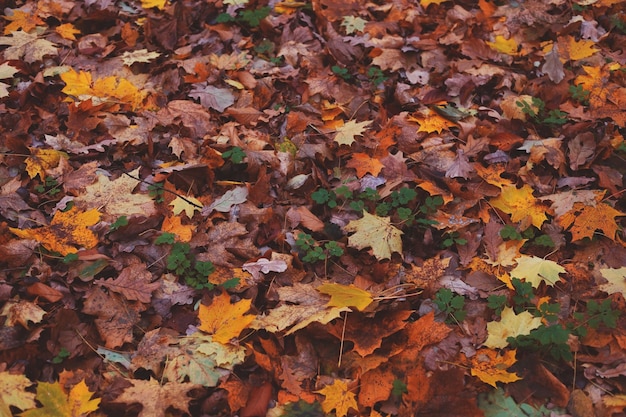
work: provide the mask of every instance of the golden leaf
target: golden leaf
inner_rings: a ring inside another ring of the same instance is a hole
[[[144,9],[147,9],[155,7],[160,10],[164,10],[166,3],[167,5],[167,0],[141,0],[141,4]]]
[[[350,391],[346,382],[336,379],[332,385],[328,385],[321,390],[315,392],[326,396],[322,404],[322,408],[325,413],[329,413],[335,408],[337,417],[345,417],[350,409],[358,410],[358,405],[356,399],[356,395]]]
[[[355,307],[361,312],[373,302],[372,295],[368,292],[352,285],[348,286],[335,283],[325,283],[317,288],[318,291],[324,294],[330,295],[331,299],[327,305],[333,307]]]
[[[33,13],[28,13],[21,10],[15,10],[10,14],[5,14],[4,19],[5,19],[11,22],[4,28],[4,34],[9,34],[20,29],[25,32],[29,32],[33,29],[38,25],[45,25],[45,22]]]
[[[230,304],[230,297],[228,293],[224,292],[220,295],[215,297],[211,305],[207,306],[201,304],[199,308],[199,314],[200,324],[199,329],[213,335],[213,340],[220,343],[225,344],[229,343],[232,339],[237,337],[245,327],[246,328],[255,319],[255,315],[245,314],[250,308],[251,304],[251,299],[243,299],[236,303]]]
[[[101,400],[99,398],[91,399],[93,392],[90,392],[83,379],[78,384],[71,388],[68,394],[64,392],[63,388],[59,382],[51,383],[39,382],[37,388],[37,394],[36,398],[43,406],[42,408],[32,409],[22,413],[21,416],[28,417],[43,417],[56,416],[79,417],[85,416],[98,409]]]
[[[175,234],[177,239],[182,242],[189,242],[191,239],[196,228],[195,225],[190,224],[186,225],[182,225],[182,220],[180,216],[170,216],[165,218],[161,227],[161,231]]]
[[[24,410],[36,407],[35,398],[35,394],[27,391],[26,388],[33,384],[26,376],[19,374],[14,374],[4,371],[0,373],[0,380],[3,382],[0,385],[0,416],[6,417],[14,415],[13,414],[8,406],[12,406]]]
[[[506,370],[516,362],[516,350],[505,351],[503,355],[499,355],[495,350],[483,348],[477,351],[471,359],[471,374],[477,377],[482,381],[497,388],[496,382],[509,383],[523,379],[517,375]]]
[[[98,243],[98,238],[88,227],[97,224],[100,218],[100,213],[95,209],[84,212],[79,212],[75,206],[65,212],[57,211],[49,226],[32,229],[23,230],[16,228],[10,228],[11,232],[20,237],[26,239],[33,239],[37,241],[47,249],[51,251],[57,252],[64,256],[70,253],[77,253],[77,247],[83,247],[89,249],[95,247]]]
[[[46,149],[30,148],[31,154],[26,160],[26,170],[31,178],[35,178],[38,174],[42,182],[46,177],[46,171],[51,169],[57,167],[62,157],[67,159],[68,155],[62,152],[52,149]]]
[[[518,44],[513,38],[507,39],[501,35],[496,35],[494,41],[495,42],[486,42],[491,48],[501,53],[514,56],[518,54]]]
[[[69,40],[76,40],[75,34],[76,35],[82,33],[75,26],[70,23],[66,23],[61,25],[60,25],[54,30],[63,38]]]
[[[494,207],[499,209],[506,213],[511,214],[511,220],[514,222],[527,221],[528,217],[531,223],[538,228],[547,220],[546,212],[547,208],[541,205],[533,195],[533,190],[529,185],[525,184],[522,188],[518,189],[513,185],[504,187],[500,195],[496,198],[490,200],[490,204]]]
[[[574,204],[573,208],[558,219],[559,224],[565,229],[569,229],[572,234],[572,241],[582,240],[586,237],[591,239],[596,230],[601,230],[605,236],[614,241],[619,228],[615,219],[618,216],[624,216],[625,214],[598,200],[595,205],[588,205],[578,202]]]

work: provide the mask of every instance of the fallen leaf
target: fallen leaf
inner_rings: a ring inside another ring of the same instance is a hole
[[[99,174],[95,183],[86,187],[85,193],[75,198],[74,201],[78,206],[87,208],[96,207],[100,207],[103,213],[106,213],[107,217],[113,221],[120,217],[125,216],[129,217],[135,214],[150,216],[156,213],[156,208],[153,199],[146,193],[139,192],[134,194],[133,191],[141,182],[127,175],[123,175],[111,182],[106,175]],[[134,177],[138,177],[139,168],[128,173]]]
[[[626,215],[607,204],[597,200],[594,205],[586,205],[579,202],[575,203],[572,209],[560,217],[559,223],[564,229],[572,231],[572,241],[577,241],[586,238],[592,239],[597,230],[601,230],[605,236],[612,240],[616,240],[616,234],[619,229],[615,217]]]
[[[234,205],[241,204],[247,201],[248,193],[247,187],[236,187],[233,189],[228,191],[223,195],[214,201],[206,208],[202,210],[203,215],[209,215],[213,210],[217,211],[227,213]]]
[[[199,99],[202,105],[207,108],[211,108],[221,113],[222,112],[235,103],[235,97],[230,89],[222,88],[218,88],[211,85],[197,85],[190,91],[189,96],[193,98]]]
[[[380,160],[372,157],[365,153],[353,153],[351,158],[346,165],[347,167],[355,169],[357,174],[358,179],[364,176],[368,173],[374,176],[378,176],[384,167]]]
[[[373,301],[372,295],[368,292],[356,287],[353,284],[348,286],[335,283],[326,283],[316,288],[320,293],[330,295],[331,298],[327,305],[333,307],[355,307],[357,310],[362,311],[370,305]]]
[[[626,267],[622,267],[617,269],[613,268],[604,268],[600,269],[600,274],[609,282],[598,285],[598,289],[605,292],[609,294],[620,293],[626,298]]]
[[[125,65],[130,66],[136,63],[149,63],[153,60],[159,57],[161,54],[157,52],[150,52],[146,49],[138,49],[140,50],[128,51],[124,52],[121,56],[122,61]]]
[[[22,410],[30,409],[36,407],[35,398],[35,394],[27,390],[27,388],[34,384],[25,375],[14,374],[4,371],[0,372],[0,380],[3,382],[0,385],[0,416],[5,417],[9,417],[13,415],[9,407],[12,406]]]
[[[5,59],[10,60],[19,60],[23,58],[26,62],[31,64],[37,61],[42,61],[45,56],[54,56],[58,55],[58,50],[55,44],[44,39],[39,39],[36,33],[30,34],[22,30],[18,31],[13,31],[11,37],[0,36],[0,45],[11,45],[4,52]]]
[[[26,160],[26,170],[31,178],[35,178],[38,174],[41,181],[45,180],[47,176],[46,172],[58,166],[61,158],[68,158],[67,154],[56,150],[46,149],[30,148],[31,154]]]
[[[83,247],[89,249],[95,247],[99,241],[97,237],[88,227],[95,225],[100,220],[100,213],[95,209],[84,212],[80,212],[75,206],[66,212],[58,211],[53,218],[49,226],[45,226],[40,228],[21,230],[16,228],[8,228],[16,235],[25,239],[34,239],[51,251],[57,252],[64,256],[70,253],[75,253],[78,251],[77,247]]]
[[[518,43],[512,38],[508,39],[501,35],[496,35],[493,42],[488,41],[485,43],[495,50],[501,53],[508,55],[514,56],[519,55],[518,47]]]
[[[287,263],[283,260],[278,259],[274,260],[269,260],[265,258],[261,258],[254,262],[247,262],[242,266],[242,270],[248,272],[252,275],[255,280],[261,279],[260,273],[266,274],[270,272],[283,272],[287,270]]]
[[[516,315],[512,308],[506,306],[502,312],[500,321],[487,322],[488,339],[484,342],[485,346],[494,349],[498,348],[502,349],[508,346],[507,338],[511,337],[515,338],[521,335],[527,335],[533,330],[542,325],[542,321],[541,317],[534,317],[530,312],[526,311]]]
[[[189,196],[181,197],[183,196],[178,196],[168,205],[173,206],[172,212],[176,216],[183,212],[190,220],[193,216],[195,211],[201,211],[202,204],[199,200],[194,197]]]
[[[495,350],[482,348],[478,350],[470,360],[471,374],[477,377],[482,381],[496,388],[496,382],[508,383],[517,381],[523,379],[516,374],[506,370],[515,363],[516,350],[506,350],[502,356]]]
[[[4,27],[4,34],[9,34],[20,29],[26,32],[31,32],[37,25],[45,25],[45,22],[39,18],[37,14],[33,12],[26,12],[22,10],[17,10],[5,9],[6,14],[2,17],[10,22]]]
[[[243,299],[231,305],[229,293],[224,292],[214,298],[212,303],[208,306],[200,304],[198,316],[200,320],[199,329],[212,335],[214,341],[224,344],[230,343],[231,339],[238,337],[242,330],[246,328],[255,319],[255,315],[251,314],[244,314],[250,309],[251,303],[251,299]]]
[[[559,274],[567,272],[564,268],[553,261],[544,259],[534,256],[521,255],[516,259],[517,265],[510,273],[511,277],[530,282],[535,289],[544,281],[547,285],[552,286],[561,281]]]
[[[94,282],[110,290],[123,295],[128,300],[135,300],[144,303],[149,303],[152,297],[152,293],[161,287],[161,283],[157,281],[152,282],[152,275],[147,269],[146,265],[142,263],[138,263],[129,266],[123,269],[117,278],[113,279],[99,279]]]
[[[121,395],[112,402],[129,404],[140,403],[143,407],[139,413],[139,417],[166,417],[166,411],[169,407],[189,413],[188,404],[191,399],[186,394],[193,389],[202,387],[201,385],[190,383],[184,383],[170,382],[163,384],[153,378],[148,380],[132,379],[128,381],[133,385],[125,389]]]
[[[490,204],[494,207],[499,209],[506,213],[511,214],[511,220],[514,222],[527,221],[531,224],[540,229],[542,224],[547,220],[546,211],[547,207],[542,206],[533,195],[533,190],[529,185],[525,184],[522,188],[518,188],[512,185],[503,188],[501,194],[497,197],[490,200]]]
[[[362,219],[350,221],[343,229],[347,232],[357,232],[348,237],[348,245],[355,248],[360,249],[371,247],[373,254],[378,260],[385,259],[390,259],[393,252],[402,253],[402,244],[401,235],[404,233],[390,223],[390,217],[381,217],[370,214],[364,210]]]
[[[351,120],[342,126],[337,129],[334,141],[341,145],[345,145],[349,146],[355,142],[355,136],[362,136],[366,129],[372,122],[370,121],[357,122],[353,120]]]
[[[56,27],[55,30],[60,36],[64,39],[75,41],[76,39],[75,35],[81,33],[73,24],[69,23],[65,23]]]
[[[322,394],[325,398],[322,404],[322,408],[325,413],[329,413],[333,410],[335,410],[338,417],[345,417],[350,409],[358,410],[358,406],[355,394],[349,390],[347,383],[336,378],[333,384],[325,386],[324,388],[316,392]]]
[[[83,379],[78,384],[72,387],[68,393],[64,392],[63,388],[59,382],[51,383],[39,382],[37,386],[37,393],[36,398],[43,406],[42,408],[30,409],[20,414],[21,416],[30,417],[47,417],[54,416],[83,417],[94,411],[98,410],[99,405],[101,400],[99,398],[91,399],[94,393],[90,392]]]

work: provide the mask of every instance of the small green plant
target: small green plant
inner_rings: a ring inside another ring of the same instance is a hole
[[[384,74],[384,73],[379,67],[375,66],[372,66],[368,68],[367,72],[367,76],[372,84],[372,85],[377,86],[382,83],[388,79]]]
[[[542,324],[537,328],[532,330],[529,334],[507,339],[511,347],[524,349],[550,355],[553,359],[569,361],[573,358],[568,342],[571,335],[580,336],[585,336],[589,328],[598,329],[601,325],[610,328],[615,328],[620,314],[619,310],[613,310],[609,299],[605,300],[600,303],[594,300],[588,301],[586,311],[573,313],[573,320],[564,324],[560,322],[561,304],[544,302],[535,307],[537,297],[534,293],[532,284],[513,278],[511,282],[514,288],[514,293],[511,299],[512,306],[517,315],[526,310],[530,312],[535,316],[542,318]],[[487,298],[488,306],[498,317],[507,305],[507,297],[502,295],[491,295]]]
[[[319,261],[324,261],[331,257],[341,257],[344,253],[343,248],[335,241],[325,242],[322,247],[310,234],[300,232],[296,238],[295,243],[297,247],[303,254],[302,261],[308,263],[315,263]]]
[[[65,347],[61,347],[61,348],[58,353],[53,359],[52,357],[51,363],[56,364],[60,364],[66,359],[70,357],[70,353]]]
[[[456,231],[452,231],[454,232],[449,232],[443,235],[443,240],[441,244],[443,248],[447,248],[451,247],[456,244],[462,246],[466,244],[467,244],[467,239],[462,238],[460,237],[460,233]]]
[[[435,295],[434,303],[438,308],[446,317],[446,323],[459,323],[464,320],[466,313],[463,309],[465,300],[461,295],[455,294],[448,288],[441,288]]]
[[[215,286],[208,280],[209,275],[213,273],[215,269],[214,265],[210,262],[206,261],[197,261],[191,252],[190,244],[183,242],[177,242],[173,233],[164,233],[155,240],[155,245],[166,244],[172,245],[170,253],[166,259],[166,266],[169,271],[180,277],[183,277],[186,284],[198,290],[205,289],[211,289]]]
[[[339,65],[335,65],[331,67],[331,71],[336,75],[342,78],[343,80],[348,81],[352,79],[352,75],[349,73],[348,69],[337,66]]]
[[[222,153],[222,158],[226,160],[230,160],[232,163],[237,164],[241,164],[245,158],[246,157],[246,153],[244,152],[242,148],[236,146]]]
[[[150,184],[148,187],[148,193],[149,197],[154,199],[156,203],[162,203],[164,200],[164,183],[162,182],[158,182],[156,183]]]
[[[121,216],[114,222],[110,225],[110,229],[111,231],[115,231],[122,227],[123,227],[128,225],[128,220],[127,216]]]
[[[582,337],[586,336],[588,331],[587,326],[593,329],[597,329],[602,325],[608,328],[615,328],[620,315],[620,310],[612,310],[611,299],[606,299],[599,303],[594,300],[587,301],[587,310],[583,313],[577,312],[572,316],[580,323],[572,327],[573,333]]]
[[[533,227],[529,227],[520,233],[514,226],[510,225],[505,225],[500,231],[500,235],[503,239],[508,240],[519,240],[526,239],[527,241],[524,245],[531,245],[547,247],[553,248],[555,246],[554,242],[550,236],[545,234],[541,234],[537,237],[536,234],[537,229]]]
[[[51,196],[53,196],[61,192],[58,181],[54,178],[50,176],[46,176],[44,183],[39,185],[35,186],[35,191],[41,194],[45,193]]]
[[[521,110],[525,114],[531,117],[534,122],[538,123],[560,125],[567,123],[567,113],[557,109],[550,110],[546,115],[545,102],[537,97],[532,97],[531,104],[524,100],[515,102],[516,104]]]
[[[573,99],[584,105],[588,105],[589,104],[589,100],[590,92],[584,89],[583,85],[570,85],[569,88],[569,92]]]
[[[217,16],[216,21],[218,23],[227,23],[231,22],[242,23],[250,27],[255,28],[259,26],[261,21],[269,15],[271,11],[271,8],[267,6],[252,10],[238,10],[236,16],[233,16],[227,13],[222,13]]]

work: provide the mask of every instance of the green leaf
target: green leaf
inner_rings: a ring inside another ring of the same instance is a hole
[[[159,245],[162,244],[174,244],[176,235],[172,233],[166,232],[165,232],[158,236],[155,240],[155,244]]]

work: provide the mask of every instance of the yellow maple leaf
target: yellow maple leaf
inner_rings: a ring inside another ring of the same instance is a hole
[[[63,153],[52,149],[44,149],[30,148],[31,154],[26,160],[26,170],[31,178],[35,178],[38,174],[41,180],[46,179],[46,171],[57,166]]]
[[[167,0],[141,0],[141,4],[144,9],[147,9],[155,7],[160,10],[164,10],[166,3],[167,5]]]
[[[20,237],[26,239],[32,239],[37,241],[47,249],[51,251],[57,252],[64,256],[68,254],[77,252],[77,247],[92,248],[98,244],[98,238],[88,227],[96,224],[100,218],[100,213],[95,209],[84,212],[80,212],[75,206],[65,212],[57,211],[52,220],[50,225],[38,228],[22,230],[18,228],[9,228],[11,232]]]
[[[27,388],[33,384],[25,375],[19,374],[14,374],[4,371],[0,372],[0,380],[3,382],[0,385],[0,416],[12,416],[13,414],[9,407],[12,406],[22,410],[24,410],[36,407],[35,398],[35,394],[27,391]]]
[[[499,209],[506,213],[511,214],[511,219],[513,222],[528,221],[530,218],[530,223],[538,228],[547,220],[546,211],[548,209],[540,204],[542,203],[533,196],[533,190],[529,185],[525,184],[522,188],[518,189],[513,185],[504,187],[500,195],[496,198],[490,200],[490,204],[494,207]]]
[[[54,30],[63,38],[69,40],[76,40],[76,39],[75,35],[81,33],[73,24],[69,23],[65,23],[65,24],[60,25]]]
[[[346,145],[350,146],[355,140],[355,136],[362,136],[367,127],[373,122],[369,121],[359,122],[358,123],[352,120],[337,129],[334,141],[341,145]]]
[[[230,304],[230,297],[228,293],[224,292],[214,298],[210,306],[200,305],[199,310],[199,314],[200,324],[199,329],[213,335],[213,340],[222,344],[228,344],[232,339],[237,337],[245,327],[246,328],[254,320],[256,316],[251,314],[244,314],[250,309],[251,303],[251,299],[243,299],[236,303]]]
[[[29,32],[33,29],[38,25],[45,25],[45,22],[33,13],[28,13],[21,10],[15,10],[10,14],[6,14],[3,18],[11,22],[4,28],[4,34],[9,34],[14,31],[18,31],[20,29],[25,32]]]
[[[494,42],[486,42],[491,48],[501,53],[514,56],[518,55],[518,43],[513,38],[507,39],[503,35],[498,35],[494,37]]]
[[[502,356],[495,350],[483,348],[478,350],[471,359],[471,375],[478,377],[482,381],[497,388],[496,382],[509,383],[523,379],[515,374],[506,370],[516,362],[515,358],[516,354],[516,350],[507,350]]]
[[[601,202],[602,196],[601,194],[594,205],[588,205],[578,202],[574,204],[573,208],[558,219],[559,224],[565,229],[569,229],[572,234],[572,241],[582,240],[587,237],[591,239],[597,230],[601,230],[605,236],[615,241],[616,235],[619,228],[615,219],[615,217],[626,215],[607,204]]]
[[[451,1],[449,0],[420,0],[420,5],[424,8],[428,7],[431,4],[436,4],[438,5],[447,1]]]
[[[385,259],[390,259],[393,252],[402,253],[402,244],[401,235],[404,233],[390,223],[390,217],[380,217],[364,211],[362,219],[350,221],[343,229],[347,232],[357,232],[348,237],[348,245],[355,248],[360,249],[371,247],[373,254],[378,260]]]
[[[31,153],[31,154],[26,160],[26,169],[31,179],[36,177],[38,174],[42,182],[46,177],[46,171],[51,169],[57,167],[62,157],[66,159],[70,158],[66,153],[52,149],[29,148]]]
[[[502,312],[500,321],[494,321],[487,323],[488,338],[483,344],[490,348],[504,348],[508,345],[507,338],[512,337],[514,338],[521,335],[527,335],[533,330],[541,326],[543,320],[539,317],[535,317],[527,311],[522,312],[517,316],[511,307],[505,307]]]
[[[559,276],[560,273],[565,273],[565,269],[553,261],[534,256],[522,255],[516,259],[517,265],[510,273],[511,277],[530,282],[534,288],[538,287],[542,281],[551,286],[560,281],[561,280]]]
[[[101,401],[99,398],[91,399],[94,393],[90,391],[83,379],[79,383],[70,389],[69,393],[65,393],[62,386],[59,382],[52,383],[38,382],[37,391],[36,399],[44,406],[41,408],[31,409],[24,412],[19,416],[28,417],[37,417],[56,416],[79,417],[87,416],[90,413],[97,410]]]
[[[331,300],[327,304],[328,306],[335,307],[354,307],[361,311],[368,307],[373,302],[372,295],[368,292],[352,285],[347,286],[345,285],[334,283],[325,283],[317,288],[318,291],[331,296]]]
[[[355,394],[349,390],[347,383],[336,378],[332,385],[328,385],[316,392],[325,396],[325,398],[321,405],[324,412],[329,413],[335,408],[337,417],[345,417],[350,409],[358,410],[358,406]]]
[[[182,198],[181,196],[177,196],[169,205],[173,207],[172,211],[174,215],[178,215],[182,212],[184,212],[188,218],[192,218],[195,211],[199,211],[203,205],[200,201],[193,197],[189,196]]]
[[[568,54],[570,60],[574,61],[579,60],[590,57],[594,54],[600,50],[595,47],[596,43],[594,41],[585,39],[576,40],[573,36],[567,36],[565,44],[564,52]],[[558,43],[561,45],[564,43],[560,42]]]
[[[603,278],[604,278],[609,282],[599,285],[598,289],[605,292],[609,294],[620,293],[626,298],[626,267],[622,267],[618,269],[610,268],[604,268],[599,270]]]

